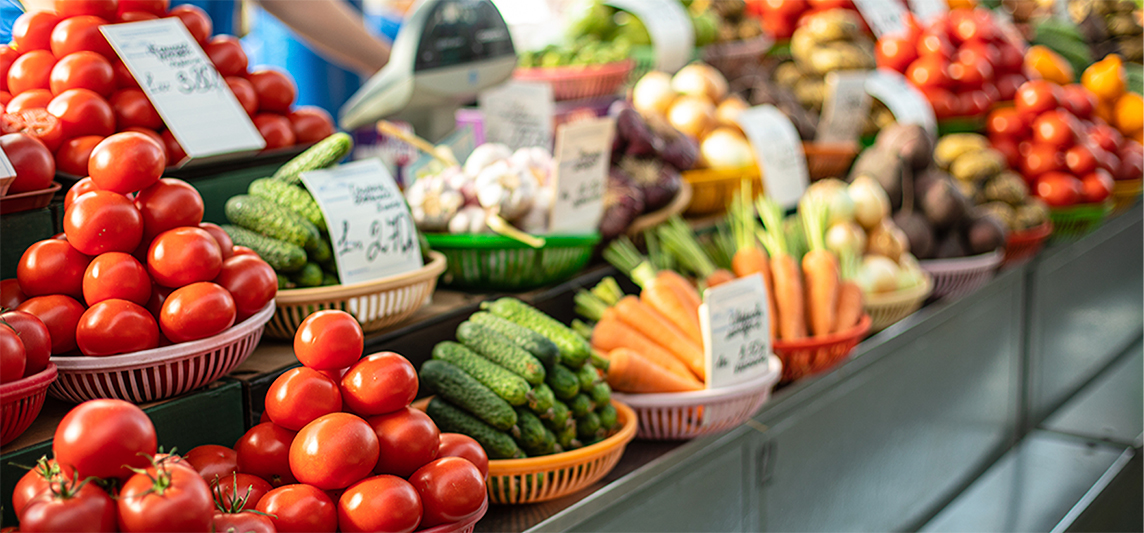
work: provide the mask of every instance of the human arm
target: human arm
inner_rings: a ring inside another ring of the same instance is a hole
[[[301,36],[322,55],[332,61],[366,76],[374,74],[388,62],[391,47],[365,29],[361,16],[343,0],[259,0],[259,4],[269,13],[277,18]]]

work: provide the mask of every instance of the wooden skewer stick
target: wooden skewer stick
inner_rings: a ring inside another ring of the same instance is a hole
[[[451,150],[445,146],[437,146],[411,133],[404,131],[391,122],[382,120],[377,123],[377,131],[382,134],[390,136],[401,140],[407,143],[437,159],[448,166],[460,166]]]

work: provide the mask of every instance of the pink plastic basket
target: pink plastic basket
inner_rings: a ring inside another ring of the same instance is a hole
[[[935,298],[959,297],[974,291],[987,283],[1001,264],[1004,257],[1004,249],[999,249],[992,252],[968,257],[919,261],[920,266],[934,278],[934,286],[931,296]]]
[[[728,387],[689,392],[642,394],[631,394],[615,393],[617,399],[631,407],[639,420],[637,438],[651,440],[682,440],[729,430],[741,424],[754,415],[769,398],[782,373],[782,364],[778,357],[772,355],[768,358],[768,372],[753,380]]]
[[[633,61],[629,60],[599,65],[550,67],[518,68],[513,72],[513,78],[522,81],[547,82],[552,86],[554,99],[559,101],[591,98],[615,94],[627,79],[634,65]]]
[[[418,530],[418,533],[473,533],[476,523],[486,515],[489,505],[489,499],[486,493],[483,504],[477,511],[465,518],[456,522],[447,524],[443,524],[430,528]]]
[[[58,373],[56,364],[49,362],[48,366],[40,372],[0,386],[0,445],[7,444],[15,439],[28,429],[40,412],[44,403],[49,385],[55,381]]]
[[[48,393],[62,400],[77,403],[96,398],[114,398],[140,403],[173,397],[206,385],[229,373],[251,354],[260,340],[265,325],[277,309],[273,300],[261,311],[217,335],[200,340],[126,354],[103,357],[71,356],[59,356],[50,358],[59,368],[59,379],[49,387]]]

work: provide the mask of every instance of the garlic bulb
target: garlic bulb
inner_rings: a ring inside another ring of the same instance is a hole
[[[513,221],[527,213],[531,206],[538,187],[536,179],[531,172],[526,169],[512,166],[507,160],[500,160],[487,167],[477,175],[475,184],[477,197],[481,206],[498,214],[507,221]]]
[[[486,143],[475,148],[464,163],[464,173],[470,177],[475,177],[485,168],[500,160],[506,159],[512,156],[512,151],[508,146],[498,143]]]
[[[528,147],[519,149],[510,156],[510,162],[515,166],[528,169],[536,179],[538,184],[542,186],[547,185],[554,171],[555,163],[553,158],[548,149],[540,147]]]
[[[467,206],[458,211],[454,217],[448,222],[448,232],[454,234],[470,234],[487,233],[489,230],[486,221],[486,211],[482,208],[478,206]]]
[[[422,177],[416,181],[406,189],[405,194],[415,224],[421,231],[444,231],[450,221],[464,203],[463,195],[457,190],[453,188],[443,179],[438,175]]]

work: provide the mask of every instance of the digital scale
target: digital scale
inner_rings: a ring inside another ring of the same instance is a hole
[[[403,23],[394,42],[388,64],[364,84],[339,110],[339,126],[348,132],[387,118],[409,122],[419,135],[435,141],[455,129],[455,112],[462,104],[473,101],[479,92],[507,80],[516,66],[517,59],[508,27],[499,11],[490,0],[424,0],[417,5]]]

